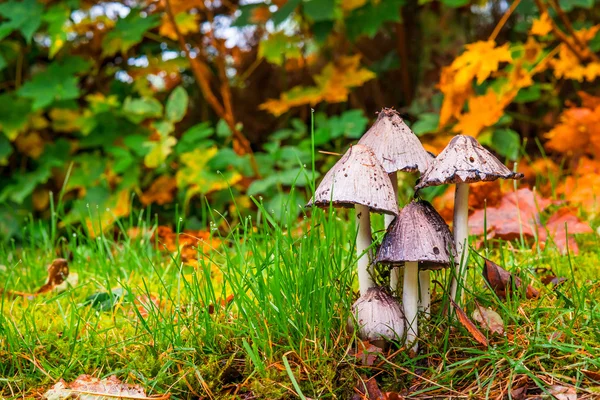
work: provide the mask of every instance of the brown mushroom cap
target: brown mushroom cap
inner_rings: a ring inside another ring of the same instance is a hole
[[[438,269],[449,266],[456,255],[456,250],[453,238],[448,226],[431,204],[423,200],[418,200],[410,203],[401,210],[398,216],[390,225],[376,256],[376,262],[395,265],[407,262],[419,262],[419,269]]]
[[[330,202],[336,207],[352,207],[356,204],[367,206],[371,211],[397,215],[398,209],[394,192],[390,178],[377,159],[370,148],[360,145],[353,145],[344,155],[327,173],[316,190],[314,196],[306,206],[328,207]]]
[[[491,153],[479,144],[475,138],[463,135],[456,135],[446,147],[435,159],[429,168],[422,176],[415,188],[417,190],[430,186],[435,186],[445,184],[466,183],[470,183],[482,181],[492,181],[500,178],[507,179],[522,179],[524,174],[512,172],[504,165]]]
[[[392,173],[397,171],[414,172],[419,171],[423,174],[434,159],[423,147],[417,136],[414,133],[406,124],[396,110],[385,108],[380,112],[376,121],[373,125],[363,136],[359,141],[358,144],[370,147],[380,161],[387,173]]]

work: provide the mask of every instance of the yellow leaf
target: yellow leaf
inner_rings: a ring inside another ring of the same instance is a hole
[[[260,105],[260,109],[266,110],[276,116],[283,114],[291,108],[302,105],[314,105],[322,101],[326,101],[330,103],[346,102],[351,88],[359,86],[368,81],[376,77],[375,73],[365,68],[360,68],[360,55],[340,57],[337,63],[328,63],[314,79],[317,86],[309,87],[296,86],[289,91],[282,93],[279,99],[270,99]]]
[[[496,123],[502,117],[505,106],[510,102],[505,99],[499,99],[497,95],[492,89],[488,89],[485,95],[474,97],[469,100],[469,111],[459,116],[458,121],[454,128],[455,132],[462,134],[476,137],[480,133],[483,128],[488,127]]]
[[[524,46],[524,60],[530,63],[535,63],[538,59],[539,55],[541,54],[542,48],[541,46],[533,37],[529,36]]]
[[[175,19],[177,26],[179,30],[182,35],[198,32],[199,28],[199,20],[200,16],[197,14],[192,14],[185,12],[181,12],[175,15]],[[159,29],[159,34],[167,37],[173,40],[177,40],[177,35],[174,28],[169,19],[168,15],[164,14],[162,18],[161,25]]]
[[[541,14],[540,19],[535,19],[533,22],[530,33],[533,35],[544,36],[551,32],[552,28],[552,22],[547,12]]]
[[[453,117],[457,117],[460,113],[466,100],[472,92],[473,79],[476,78],[477,84],[480,84],[489,77],[492,73],[497,71],[501,62],[511,62],[512,58],[507,44],[497,47],[494,41],[479,41],[465,46],[466,50],[458,57],[453,62],[450,66],[443,68],[440,80],[439,87],[444,95],[444,100],[441,109],[439,126],[442,127]]]
[[[80,129],[79,119],[81,116],[79,110],[53,108],[49,113],[50,118],[52,121],[52,127],[54,131],[61,132],[74,132]]]
[[[128,216],[130,212],[130,189],[124,189],[119,192],[110,196],[103,210],[99,210],[97,215],[93,215],[92,219],[86,218],[86,224],[90,237],[94,238],[100,235],[104,231],[110,227],[120,218],[123,217]]]
[[[149,168],[156,168],[161,165],[172,151],[172,147],[177,143],[177,139],[171,136],[167,136],[165,139],[161,137],[160,141],[156,142],[145,142],[143,146],[151,148],[149,152],[144,159],[144,164]]]
[[[564,44],[559,45],[558,57],[551,60],[550,63],[554,70],[554,75],[558,78],[570,79],[580,81],[586,80],[591,82],[600,76],[600,63],[596,62],[590,62],[587,64],[583,65],[576,55]],[[587,29],[583,29],[576,32],[577,37],[585,44],[592,39],[600,29],[599,25]]]
[[[45,143],[41,136],[36,132],[30,132],[18,136],[15,141],[15,145],[19,152],[31,158],[36,159],[40,157],[44,149]]]
[[[369,0],[345,0],[341,2],[341,7],[344,12],[348,12],[361,7],[365,5],[368,1]]]

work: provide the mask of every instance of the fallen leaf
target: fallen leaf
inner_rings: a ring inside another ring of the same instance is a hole
[[[147,396],[142,386],[126,384],[121,381],[114,375],[101,380],[88,375],[80,375],[77,379],[70,384],[61,379],[50,389],[44,394],[44,398],[50,400],[59,400],[76,398],[90,400],[99,400],[109,398],[149,400],[161,400],[168,399],[170,394]]]
[[[361,377],[357,383],[355,389],[355,393],[352,399],[363,400],[361,399],[378,400],[388,400],[387,396],[379,388],[376,379],[372,377],[368,379]]]
[[[579,248],[572,234],[592,233],[593,231],[588,223],[580,221],[578,217],[574,213],[576,211],[569,208],[562,208],[550,217],[546,224],[546,228],[547,232],[540,232],[540,244],[544,245],[547,239],[547,234],[551,237],[556,246],[564,256],[569,251],[574,254],[578,254]]]
[[[109,292],[101,292],[95,293],[87,297],[82,305],[89,305],[93,308],[98,311],[110,311],[121,302],[126,300],[126,297],[130,294],[125,289],[121,288],[117,288]]]
[[[507,294],[511,291],[513,287],[517,289],[521,287],[522,283],[521,279],[514,276],[493,262],[485,258],[484,259],[485,261],[483,271],[483,276],[495,293],[501,298],[506,298]],[[526,296],[528,299],[537,298],[540,294],[538,290],[528,285],[526,289]]]
[[[466,313],[451,299],[450,300],[454,308],[459,321],[469,332],[477,342],[487,347],[488,345],[488,340],[483,334],[468,317]]]
[[[163,175],[155,179],[150,186],[140,197],[141,203],[145,206],[154,203],[161,205],[167,204],[173,201],[177,188],[177,182],[175,178],[167,175]]]
[[[349,354],[357,358],[362,365],[372,366],[379,356],[384,351],[379,347],[374,345],[368,341],[357,341],[357,350],[356,352],[352,349]]]
[[[599,371],[581,370],[581,372],[589,378],[595,381],[600,382],[600,373]]]
[[[58,287],[63,284],[69,275],[69,269],[67,260],[62,258],[56,258],[48,267],[48,276],[44,285],[41,286],[35,293],[31,293],[14,291],[3,291],[0,287],[0,294],[4,293],[11,297],[22,297],[32,299],[37,296],[54,290]]]
[[[557,400],[577,400],[577,394],[575,388],[571,387],[566,387],[559,385],[553,385],[548,388],[548,392]]]
[[[476,303],[476,307],[473,312],[472,316],[475,321],[479,322],[481,326],[490,331],[499,335],[504,335],[504,324],[502,319],[500,315],[492,309],[484,307]]]

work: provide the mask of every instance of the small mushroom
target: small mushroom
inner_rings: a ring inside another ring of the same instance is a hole
[[[362,137],[358,143],[371,148],[390,177],[394,190],[395,195],[397,199],[397,171],[406,172],[417,172],[424,173],[432,162],[434,157],[424,149],[416,134],[407,126],[397,111],[389,108],[383,108],[374,124]],[[393,292],[397,289],[399,278],[398,269],[394,268],[390,274],[390,286]],[[393,214],[384,216],[386,230],[394,218]]]
[[[406,344],[413,344],[412,351],[417,351],[418,328],[417,324],[418,308],[417,300],[419,296],[418,279],[419,270],[439,269],[449,266],[456,255],[456,251],[449,228],[443,219],[437,212],[430,203],[423,200],[416,200],[404,207],[389,228],[376,255],[376,262],[389,265],[404,265],[403,303],[407,329]],[[429,279],[421,281],[421,302],[425,312],[429,312]]]
[[[358,337],[363,340],[367,340],[378,347],[384,348],[386,341],[393,340],[399,341],[404,335],[405,323],[404,315],[401,306],[396,299],[392,296],[382,287],[372,287],[353,304],[352,311],[354,317],[358,325]],[[352,329],[354,326],[354,320],[349,318],[348,327]]]
[[[462,275],[468,261],[468,203],[469,183],[484,181],[491,181],[499,179],[522,179],[524,174],[512,172],[493,155],[479,144],[475,138],[463,135],[457,135],[435,159],[429,168],[423,175],[415,188],[417,191],[426,187],[447,184],[456,184],[453,225],[455,245],[457,250],[457,258],[455,262],[455,272],[451,287],[451,298],[455,301],[458,285],[458,279],[462,279]]]
[[[364,295],[369,288],[375,286],[372,276],[373,272],[370,266],[371,254],[364,258],[364,253],[371,246],[372,242],[369,211],[398,215],[398,208],[391,183],[387,174],[375,156],[370,148],[360,145],[353,145],[327,173],[317,188],[313,198],[308,202],[307,207],[314,206],[325,208],[331,205],[335,207],[354,207],[356,212],[356,223],[358,231],[356,242],[356,249],[358,257],[358,277],[360,294]]]

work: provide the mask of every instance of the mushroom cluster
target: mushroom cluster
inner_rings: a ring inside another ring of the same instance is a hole
[[[413,352],[417,352],[418,326],[418,312],[430,314],[430,270],[455,266],[450,293],[454,299],[468,260],[468,232],[467,227],[468,205],[468,183],[502,179],[519,179],[523,175],[512,172],[472,137],[459,135],[452,139],[446,148],[435,158],[423,148],[417,136],[410,129],[395,110],[384,108],[373,125],[356,144],[349,149],[324,177],[307,206],[330,207],[351,207],[355,209],[357,234],[356,243],[358,282],[360,297],[352,307],[354,319],[348,324],[356,328],[360,339],[376,342],[388,340],[403,341]],[[454,225],[454,235],[432,205],[418,197],[418,191],[425,187],[450,183],[456,184]],[[415,188],[415,199],[399,211],[397,195],[397,171],[404,172],[419,172],[421,176]],[[370,219],[370,212],[385,213],[386,234],[374,256]],[[390,266],[390,289],[376,286],[373,267],[375,263]],[[399,267],[404,267],[404,272],[401,304],[393,294],[398,294]]]

